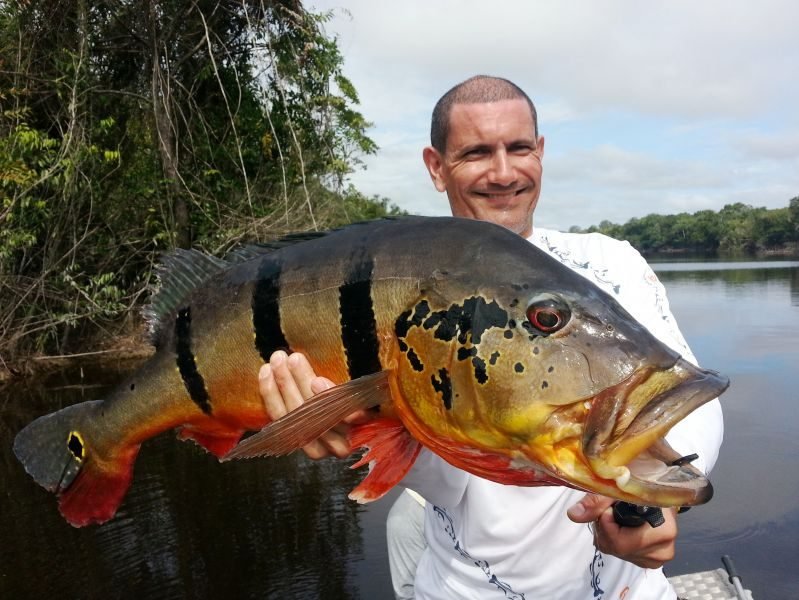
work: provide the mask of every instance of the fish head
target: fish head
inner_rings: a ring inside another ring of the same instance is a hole
[[[729,385],[726,378],[712,371],[697,368],[656,338],[607,293],[560,265],[544,264],[544,272],[520,269],[511,281],[471,287],[445,282],[424,290],[425,295],[396,322],[401,353],[398,384],[411,412],[409,430],[451,463],[486,478],[521,485],[560,484],[641,504],[664,506],[688,506],[708,501],[713,489],[702,473],[668,446],[663,436],[681,419],[722,392]]]

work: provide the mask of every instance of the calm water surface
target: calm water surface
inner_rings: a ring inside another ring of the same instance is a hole
[[[0,598],[390,598],[384,531],[385,516],[396,494],[363,508],[345,498],[363,475],[337,460],[309,461],[300,456],[220,465],[193,444],[176,442],[168,433],[144,445],[138,461],[133,485],[116,518],[103,526],[73,530],[59,515],[53,498],[26,475],[10,451],[13,434],[35,417],[78,401],[103,397],[122,372],[63,374],[46,382],[43,389],[10,390],[0,397],[0,457],[4,474],[0,498]],[[728,374],[733,384],[722,400],[725,413],[725,443],[712,478],[717,493],[711,503],[682,515],[677,558],[667,568],[669,575],[720,567],[720,554],[731,554],[746,584],[758,599],[798,598],[799,592],[799,429],[796,377],[799,367],[799,261],[750,263],[664,263],[654,265],[668,290],[672,308],[700,363]]]

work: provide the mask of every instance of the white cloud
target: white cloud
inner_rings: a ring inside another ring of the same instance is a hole
[[[777,208],[799,193],[799,80],[794,75],[799,59],[795,28],[799,18],[799,4],[790,0],[676,0],[666,3],[644,3],[633,0],[606,0],[600,3],[572,0],[546,1],[411,0],[395,3],[356,0],[340,2],[326,0],[312,3],[319,9],[346,7],[352,18],[339,11],[326,29],[338,35],[347,73],[361,96],[363,114],[376,125],[372,133],[382,150],[367,160],[369,170],[352,178],[365,193],[385,195],[407,210],[422,214],[447,214],[446,199],[434,191],[421,161],[421,148],[428,143],[429,116],[435,102],[450,86],[477,72],[509,77],[526,90],[536,102],[547,143],[543,192],[535,222],[565,228],[572,224],[585,226],[607,218],[617,222],[654,212],[715,209],[734,201]]]

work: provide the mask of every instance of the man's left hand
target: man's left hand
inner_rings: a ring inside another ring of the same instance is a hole
[[[664,523],[658,527],[651,527],[647,522],[638,527],[622,527],[615,522],[612,512],[614,499],[593,494],[587,494],[584,498],[567,510],[568,518],[577,523],[586,523],[593,522],[595,545],[600,552],[612,555],[632,563],[640,567],[653,569],[658,568],[675,557],[675,543],[678,531],[675,508],[663,508]]]

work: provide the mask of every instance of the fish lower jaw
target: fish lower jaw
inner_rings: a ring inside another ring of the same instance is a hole
[[[603,479],[612,480],[621,488],[629,481],[631,474],[629,469],[625,466],[615,466],[605,463],[599,463],[597,464],[592,464],[592,469],[596,475]]]
[[[592,470],[597,477],[615,482],[615,492],[606,494],[638,504],[654,506],[688,506],[702,504],[710,500],[713,492],[711,485],[702,472],[688,462],[681,462],[680,455],[661,439],[625,465],[615,465],[610,461],[596,459],[590,462]]]

